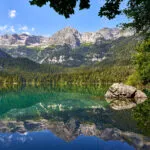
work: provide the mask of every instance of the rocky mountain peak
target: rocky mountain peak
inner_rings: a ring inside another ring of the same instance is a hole
[[[104,39],[106,40],[115,39],[114,33],[116,32],[114,32],[115,30],[118,35],[120,31],[120,30],[116,28],[112,29],[108,28],[102,28],[104,29],[100,29],[97,33],[101,34]]]
[[[70,27],[67,27],[57,32],[53,35],[52,36],[51,38],[50,36],[49,43],[51,45],[62,45],[67,44],[71,46],[72,48],[76,48],[75,47],[80,45],[80,41],[81,35],[78,31],[78,30],[75,29]]]
[[[78,32],[78,30],[70,26],[66,27],[59,31],[59,32],[63,32],[63,31],[67,32],[71,32],[74,33]]]
[[[114,40],[120,37],[124,37],[131,36],[135,33],[134,32],[133,30],[129,30],[129,29],[124,30],[117,28],[103,28],[101,29],[96,32],[86,32],[82,34],[81,39],[81,43],[96,43],[97,40],[103,40],[101,39],[108,40]]]

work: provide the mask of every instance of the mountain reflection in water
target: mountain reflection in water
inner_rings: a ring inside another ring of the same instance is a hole
[[[144,107],[144,110],[149,111],[147,106],[149,101],[137,107],[136,109],[122,110],[113,110],[104,98],[104,94],[108,88],[104,86],[89,86],[85,87],[69,86],[62,87],[54,86],[48,87],[26,87],[4,88],[0,89],[0,150],[15,150],[34,149],[38,150],[53,149],[93,149],[91,150],[106,149],[141,149],[145,150],[150,148],[150,142],[149,135],[145,136],[141,134],[149,133],[149,127],[142,127],[143,131],[136,123],[142,119],[135,119],[141,109],[138,109],[138,107]],[[148,123],[149,121],[144,118],[144,120]]]
[[[128,145],[127,143],[118,141],[109,141],[107,142],[98,138],[94,136],[87,136],[81,135],[74,140],[69,142],[67,142],[56,136],[51,132],[47,131],[43,131],[39,132],[35,132],[27,133],[23,135],[17,133],[13,134],[0,134],[0,149],[3,150],[47,150],[94,150],[115,150],[134,150],[134,148],[133,147]]]

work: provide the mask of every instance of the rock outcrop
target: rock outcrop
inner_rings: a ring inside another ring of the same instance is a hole
[[[136,98],[134,99],[139,98],[147,98],[146,94],[141,91],[136,89],[135,87],[123,84],[124,83],[114,83],[109,89],[105,95],[106,98]]]
[[[78,47],[76,46],[80,46],[80,41],[81,35],[76,29],[69,27],[67,27],[59,31],[53,35],[51,35],[53,36],[49,38],[49,44],[52,45],[62,45],[67,44],[71,46],[73,48]]]
[[[110,102],[110,106],[114,109],[120,110],[123,109],[129,109],[136,106],[136,105],[141,103],[145,101],[147,98],[146,94],[141,91],[136,89],[135,87],[127,85],[125,85],[122,83],[114,83],[109,89],[106,93],[105,95],[107,103],[108,102]]]

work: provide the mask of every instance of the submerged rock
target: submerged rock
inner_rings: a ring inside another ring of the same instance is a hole
[[[141,91],[136,89],[135,87],[123,84],[124,83],[114,83],[105,94],[106,100],[107,101],[111,103],[110,106],[114,109],[118,110],[125,109],[129,109],[136,106],[136,105],[141,103],[145,101],[147,98],[146,94]]]

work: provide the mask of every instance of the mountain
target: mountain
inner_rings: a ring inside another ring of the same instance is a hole
[[[23,34],[17,35],[19,34],[14,34],[10,35],[6,34],[1,36],[0,37],[0,47],[11,47],[26,46],[32,46],[30,47],[39,46],[46,45],[48,40],[48,38],[40,36],[36,36],[32,35],[31,37],[31,35]]]
[[[123,30],[116,28],[104,28],[96,32],[86,32],[82,34],[81,39],[81,43],[94,43],[98,40],[114,40],[120,37],[125,37],[132,36],[134,34],[133,31],[131,32],[128,30],[123,31]]]
[[[1,61],[4,59],[8,59],[12,57],[10,56],[6,53],[2,51],[1,52],[1,48],[0,50],[0,71],[4,69],[4,66],[2,62],[1,64]]]
[[[49,44],[52,45],[62,45],[67,44],[71,46],[73,48],[77,47],[78,45],[79,47],[81,42],[80,41],[82,35],[75,29],[70,27],[67,27],[59,31],[53,35],[51,35],[53,36],[49,38]]]
[[[96,32],[91,32],[81,33],[77,30],[73,28],[69,27],[67,27],[57,32],[50,37],[49,38],[41,36],[30,35],[24,34],[16,34],[8,35],[8,34],[0,36],[0,47],[16,47],[20,46],[37,47],[35,46],[47,47],[51,45],[62,45],[66,44],[72,46],[70,47],[75,48],[79,46],[83,43],[96,43],[97,40],[114,40],[120,37],[125,37],[133,35],[134,33],[133,31],[127,30],[124,31],[118,28],[104,28]]]
[[[118,28],[104,28],[96,32],[89,32],[81,33],[75,29],[70,27],[67,27],[63,29],[54,34],[53,36],[49,38],[49,44],[52,45],[62,45],[67,44],[71,46],[73,48],[75,48],[79,46],[84,43],[93,43],[93,44],[97,42],[97,40],[114,40],[120,37],[126,37],[131,36],[135,33],[134,32],[128,29],[129,30],[124,30],[124,31]]]
[[[66,44],[62,46],[60,45],[48,47],[41,49],[34,48],[22,46],[15,48],[3,48],[2,50],[10,55],[14,58],[27,58],[37,63],[42,64],[59,64],[65,66],[73,66],[88,65],[105,62],[110,64],[117,59],[119,59],[119,61],[128,60],[130,59],[132,54],[134,51],[135,44],[137,43],[138,39],[139,38],[131,36],[129,37],[122,37],[115,40],[104,40],[95,44],[83,44],[76,48],[72,49],[71,46]]]
[[[137,41],[136,36],[133,36],[133,31],[128,30],[124,31],[117,28],[109,29],[111,28],[104,28],[96,32],[91,32],[81,33],[74,29],[70,27],[66,27],[53,35],[49,38],[38,36],[24,34],[16,35],[18,34],[8,35],[4,35],[0,37],[0,46],[3,51],[11,56],[15,58],[27,58],[30,60],[40,64],[60,64],[64,66],[74,66],[89,65],[102,62],[107,60],[108,58],[110,63],[110,60],[114,60],[114,57],[118,59],[130,59],[130,52],[129,47],[133,47]],[[122,50],[124,54],[125,52],[125,56],[121,54]],[[124,50],[120,49],[124,47]],[[117,51],[118,48],[121,51]],[[131,48],[132,52],[133,48]]]
[[[10,58],[11,56],[4,52],[0,49],[0,58]]]

